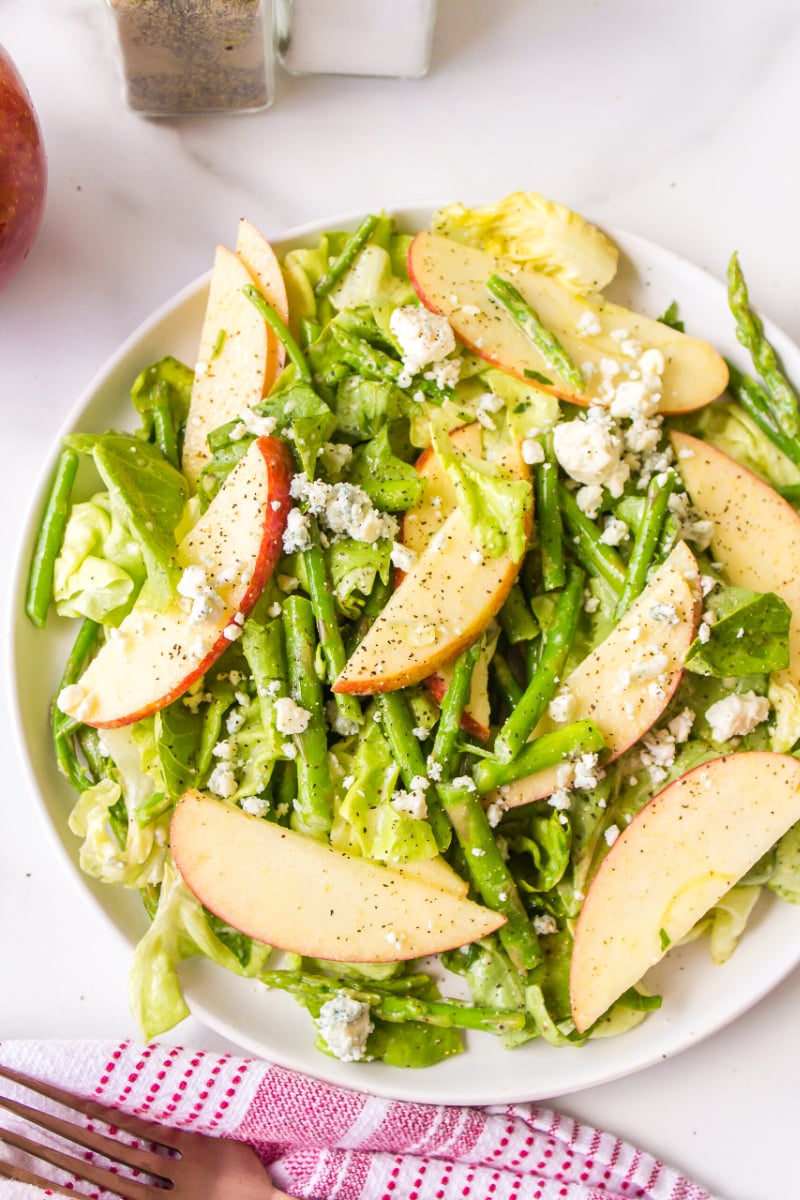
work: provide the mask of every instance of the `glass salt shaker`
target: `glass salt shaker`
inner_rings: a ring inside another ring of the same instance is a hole
[[[276,40],[281,63],[292,74],[338,74],[418,78],[425,75],[429,69],[437,0],[276,0]]]
[[[122,61],[125,100],[131,110],[146,116],[171,116],[184,114],[250,112],[266,109],[273,100],[272,0],[105,0],[115,21]]]

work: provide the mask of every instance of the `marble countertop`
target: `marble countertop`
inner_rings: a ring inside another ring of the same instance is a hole
[[[50,189],[44,228],[24,269],[0,299],[0,377],[5,465],[0,477],[1,551],[10,568],[21,518],[45,455],[71,406],[110,353],[161,303],[208,268],[214,243],[230,238],[238,216],[246,214],[269,235],[327,214],[428,200],[492,198],[518,188],[533,189],[662,244],[722,278],[730,252],[737,248],[758,304],[791,336],[800,341],[800,292],[793,277],[800,254],[800,169],[791,122],[800,110],[800,13],[794,1],[678,0],[666,6],[629,0],[441,0],[430,76],[416,81],[278,75],[275,106],[256,116],[152,122],[127,113],[121,101],[111,33],[102,0],[4,0],[0,37],[26,80],[39,112],[49,155]],[[797,971],[750,1011],[705,1042],[634,1076],[561,1098],[559,1106],[654,1152],[727,1200],[772,1200],[800,1194],[800,1167],[794,1153],[800,1049],[797,1021],[800,976]],[[125,992],[129,951],[72,879],[37,810],[6,719],[0,727],[4,776],[0,849],[0,1037],[134,1035]],[[176,1040],[222,1046],[223,1040],[192,1019],[173,1034]],[[3,596],[6,657],[11,603]]]

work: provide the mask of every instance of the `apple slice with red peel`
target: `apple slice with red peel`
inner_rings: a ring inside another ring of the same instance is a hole
[[[430,540],[439,530],[447,517],[457,506],[455,487],[433,446],[429,447],[417,458],[416,469],[425,481],[425,489],[419,502],[405,513],[401,522],[400,539],[403,545],[417,554],[421,553]],[[488,692],[488,666],[496,641],[496,637],[485,645],[473,673],[469,697],[461,721],[464,730],[483,741],[489,737],[490,707]],[[477,457],[482,455],[481,425],[476,422],[449,431],[450,440],[459,451]],[[441,703],[453,674],[453,663],[446,664],[424,681],[436,702]],[[394,585],[399,587],[405,573],[395,568]],[[518,451],[508,455],[513,463],[518,456]]]
[[[239,223],[235,255],[242,261],[266,300],[287,325],[289,318],[288,301],[285,281],[280,264],[271,245],[259,230],[247,219],[242,218]],[[263,388],[263,394],[267,394],[284,366],[285,352],[284,345],[269,326],[266,331],[267,345],[267,358]]]
[[[777,684],[800,689],[800,515],[772,487],[724,453],[707,443],[684,433],[674,432],[671,436],[681,475],[693,505],[701,517],[713,523],[711,550],[714,559],[722,564],[726,578],[731,585],[763,592],[773,592],[786,602],[792,613],[789,636],[790,665],[772,677]]]
[[[629,988],[640,981],[648,969],[688,932],[800,817],[800,762],[791,756],[767,752],[742,752],[710,760],[668,785],[643,808],[612,845],[590,884],[577,922],[570,972],[571,1007],[576,1028],[583,1033]]]
[[[347,663],[332,689],[337,693],[365,695],[394,690],[420,682],[456,657],[484,631],[502,606],[518,574],[521,561],[507,553],[493,558],[482,554],[463,511],[455,507],[432,535]],[[512,446],[503,462],[507,476],[528,481],[531,475],[518,447]],[[528,531],[532,517],[528,512]]]
[[[142,605],[136,606],[110,635],[77,683],[63,690],[57,700],[60,710],[97,729],[129,724],[160,710],[183,694],[240,634],[241,625],[269,579],[282,550],[282,536],[291,502],[288,490],[294,468],[285,444],[268,436],[255,441],[236,466],[208,508],[178,546],[178,563],[182,568],[197,567],[203,581],[195,611],[191,599],[177,597],[163,613]]]
[[[171,821],[170,844],[176,865],[187,886],[210,911],[234,928],[266,944],[309,957],[348,962],[393,962],[435,954],[485,937],[505,923],[505,917],[460,896],[374,862],[339,852],[325,843],[248,814],[235,807],[190,790],[177,805]]]
[[[637,742],[656,722],[669,703],[682,678],[686,654],[695,636],[701,601],[698,566],[693,554],[684,542],[679,542],[608,637],[565,678],[561,687],[574,697],[568,721],[592,719],[604,735],[612,761]],[[552,767],[503,787],[502,806],[513,807],[545,798],[558,788],[558,768]],[[554,722],[546,717],[536,729],[534,737],[555,727]]]
[[[211,457],[207,442],[208,434],[260,402],[265,393],[269,360],[266,322],[244,292],[243,288],[254,285],[253,277],[238,256],[223,246],[218,246],[212,273],[183,445],[182,470],[195,485],[201,471]]]
[[[728,374],[724,360],[710,344],[597,297],[580,298],[552,278],[445,237],[423,232],[415,236],[408,253],[409,277],[422,303],[430,310],[446,317],[459,340],[473,351],[502,370],[576,404],[587,405],[597,401],[598,389],[606,377],[601,369],[602,360],[615,359],[623,365],[625,358],[613,333],[641,344],[642,349],[659,348],[665,361],[660,412],[675,414],[699,409],[719,396],[727,386]],[[487,280],[496,273],[511,281],[580,368],[587,361],[597,369],[590,375],[585,371],[585,391],[577,395],[554,372],[554,368],[513,322],[507,311],[487,289]],[[579,324],[588,314],[598,320],[601,332],[591,337],[578,332]]]

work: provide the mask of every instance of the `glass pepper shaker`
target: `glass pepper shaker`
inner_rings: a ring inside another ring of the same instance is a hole
[[[292,74],[338,74],[418,78],[425,75],[429,69],[437,0],[276,0],[276,40],[281,63]]]
[[[273,97],[272,26],[272,0],[106,0],[116,25],[123,70],[125,101],[132,110],[146,116],[167,116],[196,113],[251,112],[267,108]]]

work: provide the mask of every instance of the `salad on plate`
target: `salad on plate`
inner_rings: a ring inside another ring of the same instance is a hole
[[[252,223],[241,221],[235,249],[217,248],[195,363],[164,356],[131,379],[131,427],[65,437],[34,550],[26,602],[31,621],[72,620],[76,634],[51,711],[54,756],[78,796],[69,819],[87,875],[139,893],[150,922],[131,964],[131,1005],[146,1037],[160,1034],[188,1015],[177,967],[193,955],[291,995],[306,1009],[318,1050],[342,1060],[425,1067],[460,1053],[471,1030],[491,1034],[509,1050],[537,1038],[559,1048],[626,1032],[663,1003],[644,976],[676,944],[705,936],[714,962],[726,962],[764,891],[800,901],[800,413],[796,396],[754,310],[735,255],[728,276],[735,332],[754,362],[747,375],[682,326],[678,305],[649,318],[605,298],[619,259],[613,241],[574,212],[532,193],[516,193],[489,207],[443,207],[427,229],[406,231],[382,213],[278,256]]]

